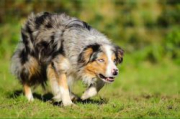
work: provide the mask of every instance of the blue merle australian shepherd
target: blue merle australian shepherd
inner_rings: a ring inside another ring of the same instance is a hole
[[[12,58],[11,70],[14,75],[19,79],[23,86],[25,95],[29,101],[33,101],[33,97],[31,87],[40,84],[44,86],[46,80],[49,80],[53,95],[54,95],[53,99],[56,101],[62,101],[63,106],[73,105],[72,100],[76,97],[71,90],[72,84],[76,80],[80,79],[87,85],[87,89],[80,98],[84,100],[96,95],[100,89],[104,86],[104,84],[113,82],[119,71],[118,72],[117,64],[121,63],[123,59],[123,50],[119,47],[113,44],[107,37],[90,26],[86,23],[76,18],[69,16],[65,14],[53,14],[45,12],[46,13],[40,13],[35,15],[31,14],[21,30],[21,39],[18,44],[18,46]]]

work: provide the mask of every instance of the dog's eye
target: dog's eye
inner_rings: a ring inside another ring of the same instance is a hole
[[[104,62],[104,60],[102,59],[97,59],[98,62]]]

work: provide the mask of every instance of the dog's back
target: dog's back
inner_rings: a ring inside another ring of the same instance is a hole
[[[59,54],[67,53],[66,54],[67,58],[69,58],[74,67],[77,68],[77,62],[78,56],[84,47],[88,45],[89,44],[98,43],[96,42],[105,43],[109,43],[109,41],[103,39],[106,39],[105,36],[100,33],[94,29],[84,22],[79,20],[76,18],[67,16],[66,14],[52,14],[45,12],[44,13],[40,13],[36,15],[32,14],[28,17],[28,19],[24,25],[21,30],[21,40],[12,58],[12,65],[11,69],[13,74],[19,79],[23,82],[23,80],[30,80],[24,77],[29,77],[31,73],[36,74],[35,77],[43,77],[43,79],[46,79],[45,75],[45,71],[47,64],[51,62],[51,60]],[[35,81],[39,81],[39,79],[37,80],[33,77]],[[94,37],[91,39],[92,35]],[[97,36],[99,37],[95,38],[93,38]]]
[[[40,80],[35,78],[35,77],[43,79],[46,79],[45,74],[45,70],[47,65],[57,54],[62,53],[63,53],[62,45],[63,39],[62,40],[62,35],[65,29],[72,26],[72,24],[76,26],[79,25],[86,25],[87,28],[89,26],[84,23],[80,24],[82,22],[78,22],[78,19],[71,17],[68,16],[64,14],[52,14],[45,12],[44,13],[40,13],[36,15],[32,14],[28,17],[28,19],[24,25],[21,30],[21,40],[12,58],[12,62],[11,69],[12,73],[19,79],[20,79],[22,83],[30,78],[31,74],[37,74],[32,76],[32,79],[34,79],[35,83]]]
[[[61,37],[62,33],[66,26],[70,21],[75,20],[75,18],[70,17],[64,14],[59,15],[57,14],[51,14],[46,12],[44,13],[40,13],[36,15],[33,14],[29,16],[28,20],[27,21],[23,27],[21,31],[23,44],[25,45],[26,51],[28,54],[35,55],[33,56],[38,57],[39,60],[45,60],[45,58],[48,62],[51,58],[49,57],[50,55],[52,56],[58,52],[61,47],[61,43],[62,41]]]

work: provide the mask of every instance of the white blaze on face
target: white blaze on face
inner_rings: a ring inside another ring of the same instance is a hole
[[[104,46],[105,52],[107,56],[108,61],[107,62],[106,75],[108,77],[113,77],[113,70],[116,69],[117,69],[117,68],[113,60],[112,59],[113,52],[110,46],[108,45],[106,45]]]

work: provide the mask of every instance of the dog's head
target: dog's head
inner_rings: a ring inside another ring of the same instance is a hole
[[[83,67],[84,71],[85,74],[90,76],[93,77],[97,77],[97,78],[102,80],[105,82],[109,83],[113,82],[115,77],[117,76],[119,72],[117,66],[117,65],[123,61],[123,52],[124,52],[120,47],[112,45],[106,45],[108,44],[102,45],[97,44],[94,44],[90,45],[85,48],[84,48],[83,52],[81,52],[79,56],[78,61],[81,65]]]

